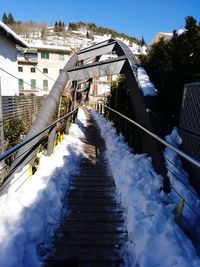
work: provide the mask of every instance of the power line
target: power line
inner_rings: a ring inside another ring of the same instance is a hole
[[[32,63],[25,55],[24,53],[16,48],[18,52],[22,55],[23,55],[23,56],[30,64],[31,65],[41,73],[45,76],[51,80],[55,82],[57,80],[55,80],[46,74],[42,71],[36,66],[33,64]]]

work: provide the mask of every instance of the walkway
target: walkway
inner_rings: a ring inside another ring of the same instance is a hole
[[[73,177],[70,182],[70,187],[67,202],[69,212],[62,227],[60,237],[56,239],[55,246],[56,250],[55,257],[50,261],[48,266],[61,266],[102,267],[113,267],[124,266],[122,255],[122,249],[126,242],[127,236],[123,215],[123,211],[121,210],[119,201],[116,195],[116,190],[113,178],[109,173],[107,165],[108,164],[104,157],[105,146],[104,142],[94,121],[86,109],[85,111],[87,116],[88,126],[85,130],[84,149],[88,157],[81,160],[81,175],[77,177]],[[68,264],[66,259],[70,258]]]

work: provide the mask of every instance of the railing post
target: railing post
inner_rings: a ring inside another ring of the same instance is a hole
[[[105,103],[106,102],[102,101],[102,115],[105,116]]]
[[[69,134],[70,120],[71,116],[69,117],[68,117],[66,121],[65,134],[68,135]]]
[[[47,155],[50,156],[53,152],[54,148],[54,144],[56,131],[56,126],[54,127],[50,130],[48,141],[47,151]]]

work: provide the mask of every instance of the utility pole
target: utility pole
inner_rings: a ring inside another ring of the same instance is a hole
[[[1,87],[1,77],[0,80],[0,153],[1,155],[4,151],[4,138],[3,123],[3,116],[2,112],[3,114],[2,110],[3,112],[2,107],[2,102]]]

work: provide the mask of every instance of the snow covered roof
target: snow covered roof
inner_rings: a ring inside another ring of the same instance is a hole
[[[70,47],[59,46],[47,45],[41,44],[37,44],[29,43],[29,47],[34,48],[40,49],[43,50],[47,50],[60,51],[64,51],[68,52],[72,50],[71,49]]]
[[[0,22],[0,33],[1,33],[8,39],[12,42],[20,46],[24,47],[28,47],[28,46],[17,34],[1,21]]]
[[[152,45],[157,42],[158,42],[160,38],[164,38],[166,40],[170,40],[172,38],[173,34],[173,33],[162,32],[158,32],[158,34],[157,32],[150,44],[151,45]]]

